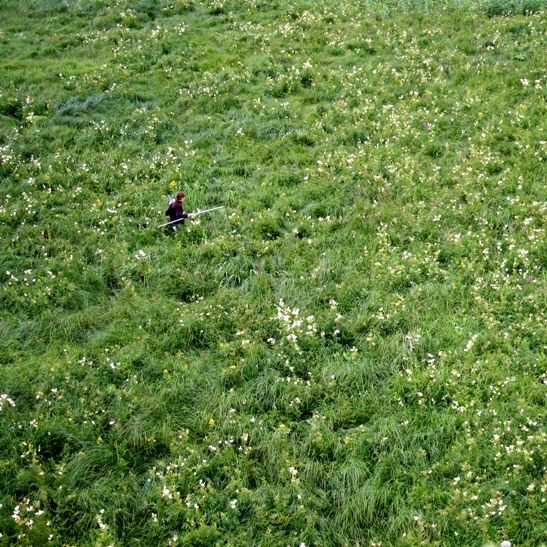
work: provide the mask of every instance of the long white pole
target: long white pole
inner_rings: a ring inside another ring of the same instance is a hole
[[[201,211],[198,211],[194,213],[189,213],[189,214],[188,218],[192,218],[196,216],[216,210],[226,207],[224,206],[220,206],[216,207]],[[182,219],[177,219],[173,221],[159,225],[158,228],[160,228],[173,224],[178,223],[184,220],[184,218],[180,218]]]
[[[223,208],[225,208],[225,206],[218,206],[206,210],[200,211],[198,210],[197,212],[193,213],[189,213],[189,218],[192,218],[199,215],[206,213]]]

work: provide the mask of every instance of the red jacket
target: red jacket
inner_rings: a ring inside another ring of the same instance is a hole
[[[188,214],[183,210],[183,206],[182,201],[174,200],[169,206],[165,213],[168,217],[169,215],[170,221],[174,221],[179,220],[184,223],[184,219],[188,217]]]

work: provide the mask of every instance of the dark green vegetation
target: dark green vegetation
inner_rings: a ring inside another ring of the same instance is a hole
[[[541,1],[419,2],[185,0],[3,1],[0,6],[0,544],[43,545],[253,545],[276,546],[472,545],[509,540],[516,546],[541,544],[545,536],[545,308],[545,12]],[[223,204],[228,208],[189,223],[174,235],[153,228],[164,220],[165,194],[184,188],[189,210]]]

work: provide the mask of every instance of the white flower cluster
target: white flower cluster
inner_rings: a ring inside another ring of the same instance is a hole
[[[105,511],[104,509],[100,509],[99,514],[96,515],[96,520],[101,530],[106,530],[108,529],[108,525],[103,522],[103,518]]]
[[[293,466],[290,466],[288,469],[289,472],[291,477],[291,482],[297,482],[298,469]]]
[[[286,335],[285,337],[287,341],[296,347],[298,347],[298,340],[300,336],[315,336],[317,333],[317,327],[314,316],[310,315],[305,318],[300,318],[300,308],[291,308],[284,303],[283,299],[280,299],[279,303],[276,305],[277,313],[274,319],[279,320]]]
[[[421,338],[421,334],[418,332],[408,332],[404,337],[404,345],[408,352],[413,352],[417,344],[420,342]]]
[[[0,411],[4,410],[5,405],[7,407],[12,406],[10,407],[15,407],[15,402],[6,394],[0,394]]]
[[[31,530],[36,522],[36,519],[44,515],[44,511],[40,506],[40,501],[38,500],[33,501],[28,498],[26,498],[14,507],[11,517],[17,525]],[[45,525],[50,526],[50,521],[47,521]]]
[[[501,515],[505,511],[506,507],[505,503],[500,492],[496,492],[496,495],[494,496],[487,502],[481,506],[484,512],[484,517],[493,517]]]

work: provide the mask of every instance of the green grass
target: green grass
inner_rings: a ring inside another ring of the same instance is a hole
[[[0,545],[250,545],[275,546],[482,545],[510,540],[514,546],[545,544],[545,308],[545,1],[504,0],[265,2],[258,0],[31,1],[3,0],[0,9]],[[155,228],[164,221],[165,194],[184,189],[189,211],[223,204],[227,208],[190,222],[175,234]]]

